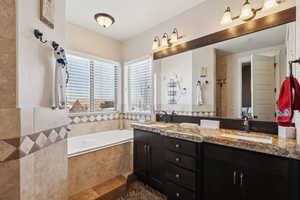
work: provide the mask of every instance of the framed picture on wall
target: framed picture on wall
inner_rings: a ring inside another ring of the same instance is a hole
[[[40,0],[40,6],[41,4],[40,13],[40,20],[50,27],[50,28],[54,29],[54,25],[55,9],[55,0]]]

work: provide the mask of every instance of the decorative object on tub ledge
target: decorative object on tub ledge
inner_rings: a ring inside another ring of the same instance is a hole
[[[55,10],[55,0],[40,0],[40,20],[50,27],[52,29],[54,29]]]
[[[244,21],[248,21],[256,17],[257,12],[264,10],[263,11],[271,9],[277,7],[278,5],[279,4],[283,2],[283,0],[266,0],[264,1],[264,5],[261,7],[256,9],[252,8],[251,4],[250,4],[249,0],[245,0],[245,2],[242,7],[241,10],[241,12],[239,16],[232,17],[232,13],[230,7],[227,7],[225,11],[221,21],[221,25],[228,25],[232,23],[234,21],[232,20],[241,19]]]
[[[52,109],[61,109],[59,110],[65,109],[66,102],[65,91],[66,84],[67,84],[69,79],[69,75],[67,65],[67,61],[64,48],[54,41],[50,42],[50,45],[48,41],[48,40],[43,39],[43,33],[36,29],[34,31],[34,35],[38,40],[44,44],[49,44],[49,45],[53,50],[54,56],[56,60],[54,81],[52,81],[52,85],[51,106]]]
[[[178,42],[178,40],[183,38],[182,34],[181,37],[178,32],[177,28],[174,28],[172,33],[170,37],[169,36],[167,33],[164,33],[161,40],[160,40],[158,36],[155,36],[152,47],[153,51],[155,51],[161,48],[165,48],[169,47]]]
[[[18,138],[6,139],[0,140],[0,147],[1,151],[0,156],[0,163],[2,162],[6,162],[12,160],[16,160],[29,155],[40,150],[65,139],[68,137],[68,130],[67,126],[63,126],[55,128],[54,128],[35,133]]]

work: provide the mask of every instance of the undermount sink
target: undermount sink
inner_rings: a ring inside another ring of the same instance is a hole
[[[148,124],[147,126],[161,128],[167,128],[173,125],[171,124],[159,124],[155,123],[157,124]]]
[[[220,136],[234,139],[246,140],[247,141],[263,143],[268,144],[272,144],[273,140],[273,138],[272,137],[262,136],[257,136],[241,134],[223,134]]]

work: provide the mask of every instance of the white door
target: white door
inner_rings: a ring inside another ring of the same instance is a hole
[[[251,86],[252,92],[252,113],[253,117],[259,120],[268,121],[274,121],[275,117],[275,101],[276,103],[275,96],[275,70],[274,66],[275,62],[275,57],[262,56],[258,55],[251,55],[251,75],[252,77],[251,82],[252,88]]]

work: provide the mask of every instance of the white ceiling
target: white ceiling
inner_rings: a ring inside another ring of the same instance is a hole
[[[153,27],[205,1],[206,0],[105,0],[67,0],[67,20],[71,23],[83,26],[90,29],[117,40],[126,40]],[[114,25],[105,29],[99,26],[94,19],[94,15],[100,12],[108,13],[113,16],[116,21]]]
[[[218,52],[217,50],[218,55],[226,55],[243,52],[249,51],[251,50],[264,48],[283,44],[285,43],[286,35],[286,25],[282,25],[277,27],[254,33],[237,38],[222,42],[211,45],[218,50]]]

